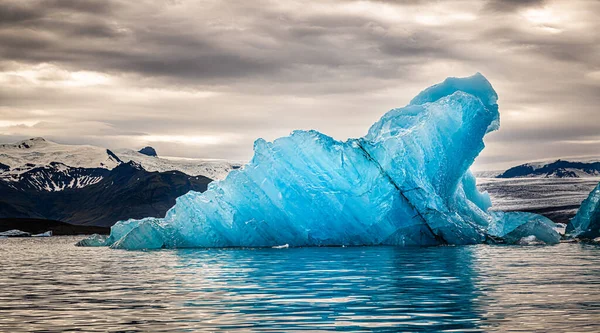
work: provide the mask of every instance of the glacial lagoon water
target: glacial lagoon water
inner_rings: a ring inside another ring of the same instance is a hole
[[[42,239],[0,239],[0,332],[133,332],[260,331],[284,332],[307,331],[476,332],[600,332],[600,246],[577,244],[532,247],[480,245],[422,248],[370,247],[342,248],[239,249],[187,249],[134,252],[104,248],[80,248],[72,245],[82,237],[55,237]]]

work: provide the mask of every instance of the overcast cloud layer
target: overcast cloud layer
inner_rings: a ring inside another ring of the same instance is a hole
[[[501,130],[486,137],[486,148],[476,163],[478,169],[499,169],[521,161],[576,155],[600,155],[600,1],[401,1],[395,2],[373,1],[193,1],[45,0],[39,1],[7,0],[0,2],[0,142],[10,142],[39,135],[58,142],[136,148],[152,144],[160,155],[247,160],[252,156],[252,142],[260,136],[270,141],[295,129],[315,129],[339,139],[364,135],[371,124],[390,108],[403,106],[420,90],[449,76],[467,76],[479,71],[490,80],[500,96]]]

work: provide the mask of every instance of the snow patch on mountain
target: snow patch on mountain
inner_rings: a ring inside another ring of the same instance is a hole
[[[149,172],[156,172],[179,171],[191,176],[204,176],[214,180],[224,179],[231,170],[240,166],[226,161],[219,160],[177,159],[163,158],[156,156],[149,156],[157,153],[150,147],[145,148],[145,153],[129,149],[120,149],[112,151],[105,148],[88,145],[63,145],[37,137],[11,144],[0,144],[0,181],[5,181],[12,189],[46,191],[51,192],[74,188],[80,188],[95,184],[99,182],[108,175],[109,171],[124,163],[129,163]]]
[[[155,156],[150,156],[131,149],[117,149],[113,152],[124,162],[134,161],[139,164],[146,170],[150,172],[163,172],[176,170],[192,176],[204,176],[216,180],[223,180],[231,170],[237,168],[238,165],[222,160],[183,159],[166,158]]]
[[[596,158],[586,157],[587,158],[560,159],[549,161],[541,161],[525,163],[508,169],[496,177],[501,178],[583,178],[600,176],[600,159]]]
[[[0,173],[0,180],[7,182],[9,187],[19,190],[32,190],[54,192],[74,188],[81,188],[98,183],[111,171],[104,168],[80,168],[67,166],[61,163],[55,162],[51,162],[49,165],[36,167],[21,173],[14,173],[4,172]]]
[[[83,168],[95,168],[112,169],[122,162],[108,149],[89,145],[64,145],[49,141],[38,137],[25,140],[12,144],[0,144],[0,163],[9,167],[10,169],[2,173],[21,174],[37,167],[49,166],[53,161],[68,167]]]

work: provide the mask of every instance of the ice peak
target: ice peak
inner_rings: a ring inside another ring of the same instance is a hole
[[[495,106],[497,109],[497,102],[498,96],[491,84],[481,73],[477,72],[477,73],[469,77],[462,78],[452,77],[447,78],[441,83],[432,86],[424,90],[411,100],[410,105],[419,105],[430,102],[434,102],[444,97],[459,91],[472,95],[480,99],[483,104],[488,107]]]

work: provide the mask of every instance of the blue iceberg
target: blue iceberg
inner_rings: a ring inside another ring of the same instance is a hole
[[[225,180],[213,182],[205,193],[190,192],[180,197],[163,219],[150,218],[117,222],[105,244],[114,248],[142,249],[186,247],[271,247],[286,244],[290,246],[340,246],[379,245],[424,246],[450,244],[474,244],[501,239],[506,233],[488,233],[490,226],[501,224],[508,217],[488,213],[492,201],[486,193],[479,193],[469,168],[484,146],[483,137],[500,126],[496,93],[485,77],[479,74],[466,78],[450,78],[421,92],[405,107],[391,110],[370,128],[366,136],[341,142],[316,131],[295,131],[289,136],[270,142],[258,138],[254,144],[254,158],[241,169],[232,171]],[[510,214],[514,227],[506,228],[511,232],[527,222],[530,228],[522,228],[525,234],[539,224],[530,224],[531,215],[520,219]]]
[[[591,192],[588,197],[584,200],[575,217],[567,224],[566,234],[570,237],[593,240],[600,237],[600,184],[598,184]]]

